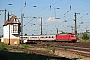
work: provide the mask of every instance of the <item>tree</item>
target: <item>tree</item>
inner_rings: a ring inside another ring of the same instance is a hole
[[[26,32],[24,36],[27,36]]]
[[[63,32],[62,30],[62,34],[67,34],[69,32]]]
[[[34,36],[34,34],[31,35]]]
[[[88,37],[87,33],[83,33],[82,39],[87,40],[89,39],[89,35]]]

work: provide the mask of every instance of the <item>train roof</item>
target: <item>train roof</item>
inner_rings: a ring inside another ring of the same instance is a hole
[[[55,37],[57,35],[30,35],[28,36],[19,36],[22,37]]]
[[[68,33],[64,34],[60,33],[56,35],[66,35],[70,34],[75,35],[74,33]]]

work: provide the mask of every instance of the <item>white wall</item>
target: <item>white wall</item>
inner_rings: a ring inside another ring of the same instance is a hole
[[[4,38],[9,38],[9,25],[3,27],[4,29],[3,28],[4,33],[3,31],[4,35]],[[11,29],[13,26],[14,25],[10,25],[10,38],[15,38],[19,38],[19,34],[17,37],[16,36],[11,34]]]
[[[5,39],[1,38],[1,42],[4,42],[4,40]]]
[[[9,27],[8,29],[9,25],[5,26],[4,25],[3,30],[4,36],[2,37],[7,38],[9,37]]]

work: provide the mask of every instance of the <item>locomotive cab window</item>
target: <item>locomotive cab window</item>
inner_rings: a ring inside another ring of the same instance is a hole
[[[73,35],[70,37],[75,37]]]

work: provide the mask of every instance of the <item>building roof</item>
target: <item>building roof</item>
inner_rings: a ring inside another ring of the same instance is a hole
[[[14,15],[8,20],[6,20],[3,26],[5,26],[9,24],[21,24],[17,17]]]

